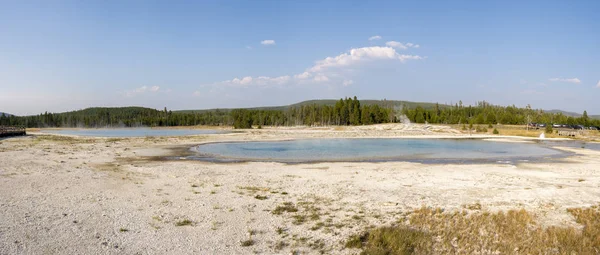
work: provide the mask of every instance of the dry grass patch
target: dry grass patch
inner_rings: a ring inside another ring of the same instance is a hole
[[[97,139],[89,138],[83,138],[67,136],[57,135],[36,135],[36,140],[38,140],[34,142],[47,141],[56,142],[60,142],[72,144],[83,143],[95,143]]]
[[[576,222],[582,225],[582,229],[571,227],[544,227],[537,224],[533,216],[524,210],[513,210],[495,213],[481,212],[469,214],[465,212],[444,212],[440,209],[423,208],[413,212],[408,217],[407,223],[398,226],[377,228],[360,235],[353,236],[346,243],[347,248],[362,248],[364,254],[502,254],[600,254],[600,210],[597,206],[589,208],[575,208],[567,211],[575,217]]]
[[[294,212],[298,212],[298,209],[293,203],[289,202],[284,202],[283,204],[276,207],[272,212],[272,213],[276,215],[280,215],[285,212],[291,213]]]

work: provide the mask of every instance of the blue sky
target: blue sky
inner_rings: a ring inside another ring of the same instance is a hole
[[[155,108],[186,109],[280,105],[311,99],[337,98],[355,95],[363,99],[394,99],[399,100],[473,104],[483,99],[494,104],[525,106],[600,114],[600,20],[600,1],[247,1],[133,1],[0,1],[0,111],[21,115],[75,110],[93,106],[143,106]]]

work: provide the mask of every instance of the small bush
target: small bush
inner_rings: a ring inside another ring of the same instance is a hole
[[[552,125],[546,125],[545,132],[545,133],[550,134],[554,133],[553,132],[553,130]]]
[[[494,125],[490,124],[489,123],[488,128],[493,128],[493,126]]]
[[[265,200],[269,197],[265,196],[257,195],[256,194],[255,199],[261,200]]]
[[[495,128],[494,127],[493,134],[499,134],[499,131]]]
[[[175,225],[178,226],[185,226],[192,225],[193,222],[187,219],[183,220],[178,222],[177,221]]]
[[[249,240],[242,241],[241,244],[242,247],[246,247],[251,246],[255,244],[255,241],[251,239],[247,239]]]

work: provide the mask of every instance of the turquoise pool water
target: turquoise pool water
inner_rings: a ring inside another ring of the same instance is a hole
[[[565,152],[553,149],[538,143],[522,143],[496,142],[473,139],[309,139],[300,140],[269,142],[246,142],[212,143],[197,146],[193,148],[197,155],[191,157],[197,159],[229,162],[242,161],[270,161],[291,163],[298,162],[352,161],[417,161],[421,162],[438,161],[472,162],[476,161],[511,162],[519,160],[532,160],[556,157],[566,155]]]
[[[134,137],[157,136],[183,136],[190,135],[211,134],[226,133],[226,131],[218,130],[190,129],[164,129],[142,128],[116,128],[114,129],[62,129],[42,130],[42,133],[82,136],[99,137]]]

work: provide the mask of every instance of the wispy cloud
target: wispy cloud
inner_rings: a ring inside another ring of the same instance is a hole
[[[318,74],[320,75],[315,76],[314,81],[317,82],[325,82],[329,81],[329,78],[326,76],[322,74]]]
[[[250,50],[254,49],[250,46],[246,46],[245,48],[249,50]]]
[[[159,92],[160,88],[159,86],[154,86],[150,87],[146,86],[141,86],[141,87],[131,90],[125,91],[125,95],[128,97],[132,97],[136,95],[141,94],[148,92],[154,93]],[[169,92],[171,91],[169,90],[168,90]]]
[[[313,83],[318,84],[323,83],[332,85],[336,85],[348,86],[354,83],[352,80],[346,78],[339,74],[340,68],[344,68],[357,65],[361,63],[382,60],[395,60],[403,63],[409,60],[419,60],[424,58],[418,55],[411,55],[399,54],[393,47],[385,47],[376,46],[370,47],[355,48],[336,56],[326,58],[315,62],[313,66],[307,68],[304,72],[293,75],[285,75],[276,77],[260,76],[247,76],[219,82],[206,86],[212,86],[213,88],[236,87],[240,88],[252,86],[261,87],[280,87],[285,85]]]
[[[291,80],[291,77],[286,75],[286,76],[273,77],[263,76],[254,77],[248,76],[241,78],[235,78],[231,80],[228,80],[216,83],[215,85],[222,85],[236,87],[247,87],[252,86],[271,87],[285,84]]]
[[[378,35],[374,35],[376,36],[373,36],[368,39],[369,41],[378,40],[382,39],[382,37]]]
[[[275,45],[276,44],[274,40],[265,40],[261,41],[262,46],[263,45],[267,45],[267,46],[271,45]]]
[[[403,43],[395,41],[388,41],[387,43],[386,41],[386,46],[392,47],[392,48],[405,50],[409,48],[419,48],[420,46],[421,45],[410,43]]]
[[[549,81],[554,82],[559,82],[572,83],[577,84],[581,83],[581,80],[577,78],[550,78]]]

